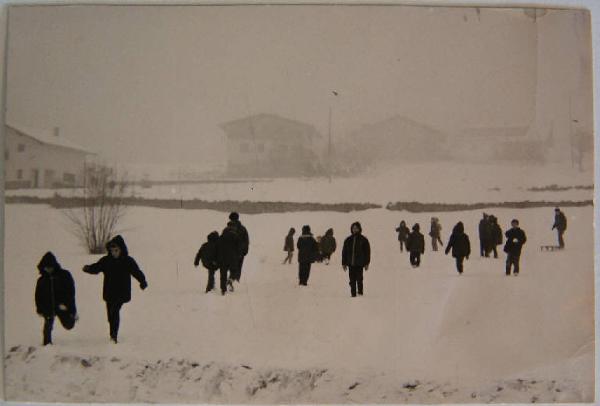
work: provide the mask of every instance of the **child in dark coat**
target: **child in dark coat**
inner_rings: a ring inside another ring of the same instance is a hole
[[[94,264],[84,266],[83,271],[90,274],[104,273],[103,292],[103,298],[106,303],[107,312],[107,316],[109,324],[111,341],[117,343],[118,334],[120,323],[120,310],[123,305],[131,300],[131,276],[139,282],[139,286],[142,290],[146,289],[148,285],[144,274],[140,269],[134,258],[129,255],[128,249],[123,238],[118,234],[106,244],[107,254]]]
[[[508,277],[511,273],[511,268],[515,267],[513,273],[516,277],[520,271],[520,258],[523,246],[527,240],[525,232],[519,227],[519,222],[516,218],[511,221],[511,229],[505,232],[506,240],[504,250],[507,254],[506,267],[506,274]]]
[[[399,227],[396,228],[396,232],[398,233],[398,239],[400,246],[400,251],[403,252],[404,250],[409,233],[410,235],[410,230],[406,225],[405,221],[403,219],[400,223]]]
[[[490,214],[489,218],[491,230],[491,248],[494,254],[494,258],[498,258],[497,246],[503,244],[503,237],[502,230],[498,222],[498,218]]]
[[[212,231],[207,237],[207,241],[200,248],[196,255],[194,262],[194,266],[197,267],[201,261],[203,265],[208,271],[208,280],[205,292],[207,293],[214,289],[215,281],[214,274],[220,268],[217,259],[217,244],[219,239],[219,235],[217,231]]]
[[[68,270],[62,269],[52,252],[47,252],[40,261],[37,267],[40,274],[36,284],[35,295],[35,302],[37,314],[44,318],[43,337],[43,345],[52,344],[52,332],[55,316],[58,318],[63,327],[67,330],[71,330],[74,326],[77,319],[77,311],[75,301],[75,285],[71,274]]]
[[[327,265],[329,264],[332,254],[336,251],[337,245],[336,240],[334,236],[334,232],[332,228],[329,228],[326,232],[319,243],[319,247],[325,263]]]
[[[445,250],[446,256],[452,248],[452,255],[456,260],[456,265],[458,273],[461,274],[463,273],[463,262],[465,258],[468,260],[471,251],[469,237],[464,231],[464,226],[462,222],[458,222],[455,226],[449,239],[448,244]]]
[[[349,274],[349,281],[352,297],[356,297],[357,291],[359,296],[363,296],[363,270],[368,270],[371,257],[371,252],[369,240],[362,234],[362,225],[358,222],[351,224],[351,234],[344,242],[342,252],[342,264],[344,271],[348,270]]]
[[[417,222],[413,227],[411,232],[408,237],[406,245],[407,249],[410,254],[410,262],[413,268],[416,268],[420,266],[420,259],[425,250],[425,243],[423,234],[420,233],[420,226]]]
[[[284,244],[284,249],[287,253],[287,255],[282,264],[287,264],[285,263],[291,264],[292,258],[293,258],[294,248],[294,239],[295,229],[291,227],[285,239]]]
[[[299,285],[306,286],[310,275],[311,264],[314,262],[319,253],[318,244],[312,234],[309,225],[302,226],[302,234],[298,239],[297,244],[298,252],[299,274]]]

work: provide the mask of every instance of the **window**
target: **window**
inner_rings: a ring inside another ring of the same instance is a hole
[[[44,183],[45,187],[53,187],[54,185],[54,181],[55,171],[53,170],[45,170],[44,173]]]
[[[19,169],[18,171],[17,169],[17,178],[18,180],[22,180],[23,176],[23,170]]]
[[[18,152],[24,152],[25,150],[25,144],[18,144]]]
[[[242,143],[240,146],[240,151],[243,152],[248,152],[249,150],[249,145],[246,143]]]
[[[75,182],[75,175],[70,173],[64,173],[63,176],[63,182],[69,184],[74,184]]]

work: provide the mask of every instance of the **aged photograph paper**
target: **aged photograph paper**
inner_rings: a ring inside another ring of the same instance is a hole
[[[590,403],[594,401],[594,300],[592,51],[590,13],[580,9],[456,7],[380,5],[18,6],[8,9],[6,107],[3,133],[5,202],[4,280],[5,292],[5,395],[10,401],[239,404]]]

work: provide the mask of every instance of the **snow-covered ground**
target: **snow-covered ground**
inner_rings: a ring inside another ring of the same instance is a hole
[[[537,201],[588,200],[592,198],[593,190],[572,189],[563,191],[532,191],[527,189],[555,185],[567,187],[594,185],[592,171],[582,172],[567,165],[544,166],[494,165],[428,163],[424,164],[409,164],[393,167],[384,167],[359,177],[345,178],[334,178],[331,184],[327,178],[308,179],[277,179],[252,182],[183,184],[179,185],[159,185],[148,188],[137,186],[131,192],[136,196],[155,199],[199,199],[211,201],[233,200],[338,203],[370,202],[385,206],[388,202],[405,201],[418,201],[424,203],[464,203],[518,201],[527,200]],[[79,195],[79,190],[49,190],[7,190],[7,196],[31,196],[50,197],[57,193],[63,196]]]
[[[568,208],[567,250],[549,253],[540,252],[539,245],[555,243],[552,208],[519,210],[493,209],[504,229],[512,217],[518,217],[528,236],[519,277],[504,277],[503,260],[478,258],[477,224],[482,212],[435,213],[442,223],[444,243],[455,221],[463,220],[475,253],[465,265],[465,275],[457,275],[452,258],[427,248],[420,270],[410,268],[407,254],[400,254],[394,229],[402,218],[427,229],[431,213],[409,214],[381,209],[349,214],[313,212],[249,215],[241,217],[250,232],[251,244],[240,287],[231,295],[205,294],[206,271],[192,268],[194,253],[210,231],[223,229],[227,215],[215,212],[131,208],[121,229],[132,253],[146,274],[150,287],[142,293],[134,283],[133,301],[123,307],[119,345],[110,344],[101,293],[102,277],[83,274],[80,267],[98,258],[87,254],[73,237],[61,212],[43,205],[6,205],[5,283],[6,289],[6,398],[13,400],[47,401],[126,402],[342,403],[559,402],[592,402],[594,394],[593,208]],[[330,265],[315,264],[307,287],[297,286],[297,264],[281,266],[283,241],[288,228],[310,224],[317,236],[332,226],[340,245],[354,220],[360,220],[372,246],[373,261],[365,277],[365,297],[350,298],[347,276],[342,270],[338,251]],[[53,348],[41,347],[41,321],[35,314],[33,302],[37,260],[49,249],[75,277],[80,321],[70,333],[56,325]]]

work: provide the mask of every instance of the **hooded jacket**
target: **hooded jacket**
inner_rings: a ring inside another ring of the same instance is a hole
[[[238,267],[241,256],[240,238],[237,232],[237,229],[232,222],[229,222],[227,227],[222,232],[217,243],[217,261],[220,266],[231,269]]]
[[[103,298],[106,303],[128,303],[131,299],[131,277],[133,277],[139,282],[141,287],[145,288],[146,284],[146,280],[145,276],[134,259],[129,256],[127,247],[123,238],[119,234],[106,244],[108,254],[100,259],[99,261],[84,268],[84,272],[91,274],[104,273],[103,292]],[[113,245],[118,246],[121,250],[121,254],[118,258],[114,258],[109,251],[109,247]]]
[[[352,234],[345,239],[342,251],[342,266],[365,267],[370,264],[370,254],[371,256],[370,244],[367,238],[362,235],[362,228],[359,222],[356,222],[351,225],[351,233],[354,226],[358,226],[359,232],[355,234]]]
[[[325,255],[330,255],[336,251],[337,245],[334,235],[333,230],[330,227],[322,238],[320,242],[320,248],[321,252]]]
[[[414,253],[419,253],[424,254],[425,248],[425,243],[423,234],[420,233],[420,228],[418,224],[413,226],[413,231],[409,235],[406,242],[406,247],[409,252]]]
[[[495,245],[499,245],[503,243],[503,237],[502,230],[499,224],[498,223],[498,219],[494,216],[490,216],[489,219],[490,219],[491,237],[491,242]]]
[[[396,232],[398,233],[398,241],[406,241],[410,233],[410,229],[406,226],[405,222],[401,222],[400,226],[396,228]]]
[[[298,239],[297,243],[298,253],[297,257],[299,263],[311,263],[315,262],[319,249],[318,244],[311,232],[309,227],[304,226],[302,229],[302,235]]]
[[[194,265],[198,266],[201,260],[204,267],[209,270],[213,271],[219,268],[217,257],[217,246],[219,238],[218,232],[214,231],[207,236],[207,241],[202,245],[197,253],[194,261]]]
[[[439,222],[439,220],[435,219],[431,221],[431,223],[429,235],[433,238],[439,238],[441,235],[441,230],[442,228]]]
[[[66,312],[72,315],[77,313],[75,301],[75,286],[74,281],[70,272],[63,269],[51,252],[47,252],[40,261],[37,267],[40,275],[36,283],[35,298],[36,312],[41,315],[48,317],[53,316],[60,312],[59,305],[63,303],[67,308]],[[54,272],[50,274],[44,270],[45,266],[54,268]]]
[[[249,249],[249,236],[246,227],[242,225],[242,223],[238,220],[231,220],[236,233],[238,237],[239,244],[238,248],[241,256],[247,256]]]
[[[294,234],[292,233],[288,233],[285,238],[284,244],[284,248],[283,250],[287,252],[293,251],[295,250],[294,245]]]
[[[471,251],[469,237],[464,232],[464,226],[462,222],[458,222],[455,226],[453,230],[448,243],[445,250],[446,255],[452,248],[452,255],[454,258],[467,257],[469,256]]]

